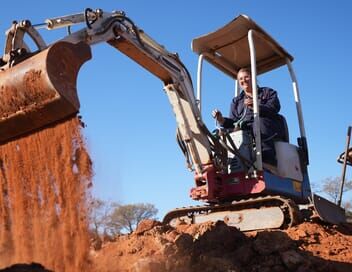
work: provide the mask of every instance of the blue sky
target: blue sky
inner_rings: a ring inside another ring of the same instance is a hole
[[[298,79],[310,154],[310,164],[309,169],[311,182],[318,183],[325,178],[341,176],[341,166],[336,161],[337,156],[344,150],[347,128],[351,123],[350,104],[352,100],[352,91],[350,82],[352,57],[351,50],[352,2],[348,0],[332,1],[311,0],[281,1],[277,0],[261,1],[230,1],[226,0],[208,1],[201,0],[155,1],[128,0],[122,1],[19,1],[15,4],[3,4],[3,12],[0,21],[0,30],[3,34],[13,20],[30,19],[33,24],[42,23],[45,19],[83,11],[86,7],[101,8],[106,11],[122,10],[142,29],[171,52],[177,52],[191,74],[195,85],[197,64],[197,55],[190,50],[192,39],[221,27],[240,14],[247,14],[270,34],[295,58],[293,65]],[[199,204],[188,199],[189,190],[193,185],[193,174],[188,171],[182,154],[175,140],[176,121],[160,81],[109,45],[100,44],[93,47],[93,59],[82,66],[78,81],[78,88],[83,119],[87,126],[84,133],[94,164],[95,175],[93,192],[96,197],[125,204],[129,203],[146,202],[156,204],[161,218],[168,210],[178,207]],[[233,80],[206,64],[204,69],[203,94],[203,117],[210,131],[215,125],[210,115],[212,108],[218,108],[227,114],[233,93]],[[282,67],[267,75],[259,77],[259,85],[272,87],[278,91],[282,107],[282,113],[286,116],[290,130],[290,141],[295,144],[299,133],[290,79],[286,67]],[[64,29],[53,32],[40,31],[48,42],[65,36]]]

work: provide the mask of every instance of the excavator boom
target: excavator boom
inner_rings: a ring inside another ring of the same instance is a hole
[[[71,115],[76,114],[79,110],[79,103],[76,87],[76,80],[79,69],[84,62],[91,58],[90,46],[103,42],[107,43],[132,59],[162,80],[164,84],[164,88],[176,116],[178,137],[184,146],[184,151],[189,159],[189,167],[195,169],[197,173],[202,173],[204,165],[211,163],[211,147],[208,137],[209,133],[201,121],[200,112],[196,105],[191,78],[187,70],[176,54],[170,53],[148,36],[140,29],[122,12],[107,13],[100,10],[86,9],[84,13],[69,15],[46,20],[44,24],[34,26],[28,20],[13,24],[7,32],[5,52],[0,62],[0,129],[1,133],[0,142],[4,143],[12,139],[42,128],[64,119]],[[69,32],[67,36],[48,46],[36,29],[45,27],[50,30],[73,25],[84,22],[87,26],[73,33]],[[24,34],[29,34],[39,49],[31,53],[24,41]]]

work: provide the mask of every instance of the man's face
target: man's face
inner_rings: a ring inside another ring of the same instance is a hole
[[[244,71],[240,71],[237,76],[237,79],[241,88],[242,89],[247,93],[251,93],[252,91],[251,76],[248,72]]]

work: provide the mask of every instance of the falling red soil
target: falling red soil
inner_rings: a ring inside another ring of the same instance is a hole
[[[44,265],[47,269],[57,271],[85,271],[89,244],[86,211],[87,189],[91,184],[91,161],[82,141],[79,118],[74,118],[19,139],[7,143],[0,146],[0,269],[15,264],[36,263]]]

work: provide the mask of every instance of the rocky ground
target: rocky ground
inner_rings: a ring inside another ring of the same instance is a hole
[[[243,233],[235,228],[229,227],[223,223],[207,223],[196,225],[181,225],[176,228],[163,226],[157,221],[147,220],[142,222],[134,233],[117,237],[115,241],[103,243],[101,249],[91,250],[92,260],[92,271],[107,272],[123,271],[134,272],[158,272],[162,271],[179,272],[204,272],[225,271],[229,272],[246,271],[276,272],[287,271],[352,271],[352,227],[348,225],[338,227],[325,225],[320,223],[306,222],[285,231],[259,231]]]
[[[143,220],[132,234],[118,236],[114,241],[93,242],[87,272],[200,272],[256,272],[272,272],[295,271],[299,272],[322,271],[337,271],[348,272],[352,271],[352,225],[336,226],[326,225],[319,222],[307,222],[286,230],[256,231],[244,233],[221,222],[189,225],[180,225],[175,228],[164,226],[159,221]],[[37,264],[17,265],[0,271],[5,272],[52,272]]]

